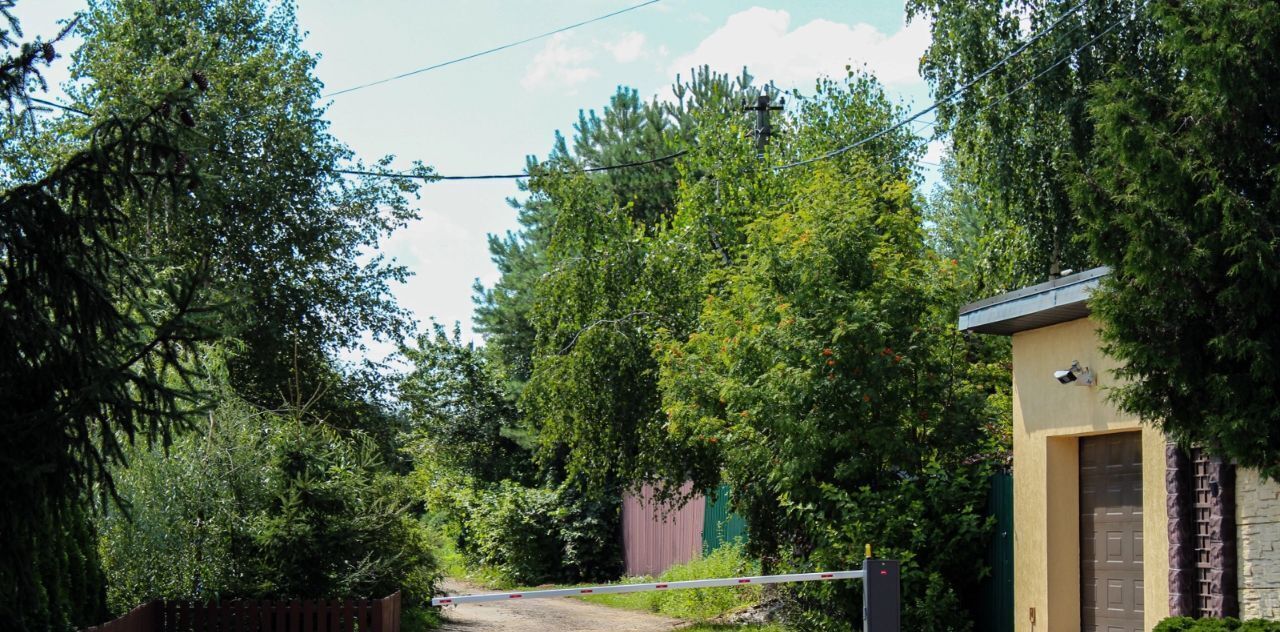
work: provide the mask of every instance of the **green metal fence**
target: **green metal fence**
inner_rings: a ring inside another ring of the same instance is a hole
[[[979,589],[979,600],[974,611],[977,630],[996,632],[1013,632],[1013,535],[1014,531],[1013,498],[1013,479],[1010,473],[999,473],[991,476],[988,497],[987,513],[996,519],[993,535],[988,548],[986,563],[991,569],[991,575],[983,580]]]
[[[730,510],[728,499],[730,486],[721,484],[714,494],[707,494],[705,498],[705,507],[702,540],[704,553],[712,551],[727,543],[737,539],[746,540],[746,524],[743,518]]]

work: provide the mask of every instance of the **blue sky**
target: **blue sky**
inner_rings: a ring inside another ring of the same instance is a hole
[[[758,79],[804,90],[820,75],[843,76],[845,64],[864,65],[877,74],[892,95],[919,106],[928,102],[928,89],[915,71],[928,40],[927,24],[906,25],[902,0],[732,2],[725,0],[663,0],[658,3],[549,38],[459,64],[333,98],[328,109],[331,131],[367,161],[392,153],[401,167],[419,159],[444,174],[507,173],[521,171],[526,154],[545,154],[557,129],[569,132],[579,109],[600,108],[619,84],[635,87],[644,95],[664,94],[678,72],[703,63],[735,74],[745,64]],[[297,10],[307,49],[321,55],[316,72],[330,92],[490,48],[637,4],[641,0],[411,1],[298,0]],[[471,337],[472,285],[477,278],[488,286],[498,275],[488,257],[486,235],[516,229],[515,213],[504,200],[519,193],[511,181],[438,182],[425,187],[418,208],[422,218],[387,241],[382,249],[416,274],[394,294],[421,321],[462,322],[464,337]],[[56,21],[85,6],[83,0],[23,0],[16,11],[28,36],[52,33]],[[56,71],[49,76],[56,81],[65,75]],[[936,148],[926,160],[937,162]]]

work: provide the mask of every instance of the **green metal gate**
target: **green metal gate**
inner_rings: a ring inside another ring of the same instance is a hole
[[[1010,473],[996,473],[990,479],[987,510],[988,515],[995,517],[996,522],[987,553],[985,562],[991,569],[991,574],[981,582],[979,589],[979,600],[974,611],[977,630],[996,632],[1013,632],[1013,595],[1014,589],[1013,566],[1013,479]]]
[[[746,524],[743,518],[730,510],[728,499],[730,489],[728,485],[721,484],[714,494],[707,494],[705,498],[705,508],[702,539],[703,539],[703,552],[708,553],[736,539],[746,540]]]

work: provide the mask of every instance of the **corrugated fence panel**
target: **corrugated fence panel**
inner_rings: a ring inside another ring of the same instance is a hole
[[[653,489],[646,485],[638,496],[629,493],[624,495],[622,508],[623,542],[627,576],[649,575],[655,576],[676,564],[685,563],[699,555],[702,549],[705,502],[700,494],[675,512],[653,501]],[[681,491],[686,494],[691,488],[691,483],[686,483]]]
[[[703,552],[713,551],[726,543],[739,539],[745,541],[747,536],[745,519],[730,510],[729,501],[729,485],[721,484],[715,494],[706,496],[706,504],[703,533]]]
[[[991,575],[983,579],[979,587],[980,597],[974,610],[976,629],[993,632],[1013,632],[1013,542],[1014,524],[1013,503],[1013,479],[1010,473],[996,473],[991,478],[988,498],[987,515],[995,517],[996,522],[985,561],[991,568]]]

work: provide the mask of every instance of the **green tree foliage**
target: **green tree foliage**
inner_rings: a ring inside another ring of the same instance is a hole
[[[488,339],[483,355],[438,337],[410,352],[417,369],[402,388],[410,400],[412,416],[435,431],[423,437],[424,453],[439,454],[446,471],[434,473],[437,487],[441,476],[458,478],[458,496],[431,497],[429,504],[449,516],[455,540],[470,562],[506,576],[507,580],[609,578],[619,572],[619,500],[624,477],[646,455],[663,454],[672,461],[680,457],[658,444],[643,445],[661,422],[651,345],[666,295],[644,295],[638,288],[657,288],[663,282],[637,281],[631,275],[675,275],[681,267],[662,270],[647,263],[648,238],[673,217],[680,172],[671,160],[583,177],[564,172],[648,160],[688,148],[697,125],[694,112],[729,114],[751,82],[747,74],[735,79],[702,69],[675,86],[676,103],[642,102],[635,90],[621,87],[601,113],[580,112],[571,143],[558,133],[548,159],[540,162],[530,157],[526,200],[516,203],[522,228],[519,233],[490,237],[490,249],[503,277],[492,289],[476,288],[476,324]],[[505,437],[541,446],[541,487],[530,487],[532,464],[521,465],[527,474],[520,478],[509,457],[529,458],[509,451]],[[585,464],[573,433],[581,430],[609,437],[591,446],[608,445]],[[514,526],[521,523],[544,542],[527,553]],[[561,506],[552,517],[540,516],[543,501]],[[448,369],[478,378],[453,377],[446,377]],[[469,464],[469,454],[485,460],[485,465]],[[498,388],[511,404],[497,401]],[[483,384],[497,375],[501,384]]]
[[[101,524],[101,550],[109,584],[109,603],[117,613],[152,598],[209,600],[217,598],[383,596],[402,589],[410,606],[430,597],[436,570],[428,536],[410,512],[406,480],[387,471],[376,442],[363,434],[335,430],[315,419],[305,402],[282,410],[264,410],[242,400],[221,386],[221,403],[207,415],[204,433],[188,433],[175,441],[166,452],[140,447],[131,452],[130,466],[115,475],[126,511],[109,511]]]
[[[300,373],[310,386],[325,386],[319,405],[331,411],[330,422],[371,431],[382,419],[365,404],[363,384],[330,369],[336,351],[356,347],[363,333],[397,340],[406,330],[406,315],[390,298],[388,284],[403,280],[407,270],[373,255],[380,240],[415,215],[406,204],[417,186],[408,180],[352,179],[333,171],[353,159],[352,152],[328,133],[320,98],[321,84],[312,74],[316,58],[302,48],[292,3],[273,3],[262,0],[94,0],[83,15],[78,30],[86,42],[74,55],[72,95],[77,106],[100,117],[109,112],[131,112],[171,85],[178,85],[198,69],[209,87],[194,127],[210,149],[204,168],[213,181],[195,191],[192,211],[169,213],[130,225],[130,238],[140,248],[175,266],[207,259],[214,291],[228,303],[230,332],[244,343],[244,352],[231,359],[232,379],[241,394],[259,405],[278,406],[291,381]]]
[[[924,211],[929,247],[944,259],[949,259],[955,267],[956,300],[963,304],[1036,283],[1043,277],[1027,267],[1026,253],[1032,248],[1028,230],[999,209],[971,179],[973,168],[951,156],[943,164],[943,184],[932,192]],[[989,409],[993,415],[988,426],[989,433],[998,439],[998,446],[992,456],[1007,465],[1012,463],[1012,340],[1008,337],[965,334],[969,363],[985,367]]]
[[[562,447],[569,449],[569,474],[585,476],[605,490],[622,474],[634,471],[637,460],[662,448],[645,440],[657,436],[654,431],[661,423],[658,413],[658,393],[648,333],[655,329],[650,321],[663,318],[642,301],[643,295],[636,291],[636,279],[643,274],[645,251],[642,228],[632,222],[629,207],[616,207],[608,192],[589,176],[552,176],[553,182],[538,184],[549,188],[558,203],[556,224],[547,256],[557,264],[538,287],[532,323],[537,334],[534,371],[521,400],[544,445],[544,458],[554,458]]]
[[[839,186],[831,170],[815,169],[793,193],[812,198],[794,208],[765,212],[747,227],[749,252],[741,269],[728,277],[722,291],[708,296],[698,332],[666,349],[662,386],[672,434],[714,446],[738,508],[746,516],[754,550],[806,568],[828,568],[857,564],[864,543],[875,542],[881,555],[904,560],[905,625],[913,629],[966,629],[965,587],[970,585],[986,526],[981,511],[985,466],[974,461],[988,440],[983,428],[987,400],[968,374],[963,340],[954,328],[954,297],[949,291],[950,265],[923,255],[919,224],[908,184],[886,180],[867,170],[853,187]],[[826,593],[805,617],[829,626],[856,618],[854,595]],[[818,613],[835,606],[835,617]]]
[[[185,423],[200,394],[183,359],[190,344],[211,335],[202,262],[163,266],[127,247],[124,228],[132,218],[124,208],[187,209],[191,203],[187,189],[200,181],[190,153],[202,145],[187,124],[197,104],[193,89],[156,93],[149,107],[138,107],[132,116],[106,116],[86,132],[85,145],[64,155],[36,177],[15,168],[5,169],[7,187],[0,195],[0,380],[0,597],[0,627],[16,630],[66,629],[90,623],[103,614],[101,576],[87,519],[90,495],[114,496],[111,468],[123,461],[125,446],[136,439],[165,443]],[[0,49],[20,49],[0,62],[0,90],[11,114],[29,105],[28,89],[40,83],[36,65],[54,60],[54,43],[17,44],[17,22],[9,18],[10,29],[0,34]],[[0,6],[7,20],[12,2]]]
[[[621,539],[617,529],[621,503],[618,495],[608,498],[588,497],[581,493],[579,485],[569,482],[556,486],[526,486],[510,480],[491,485],[484,485],[468,478],[435,471],[420,470],[424,477],[429,476],[428,499],[430,506],[444,516],[445,531],[472,570],[510,585],[525,585],[549,582],[612,581],[622,573]]]
[[[1003,212],[972,179],[974,168],[955,157],[949,157],[943,164],[942,182],[930,195],[925,210],[931,248],[944,257],[955,260],[957,267],[956,281],[961,285],[962,300],[973,301],[1037,283],[1043,279],[1043,271],[1028,269],[1026,256],[1033,248],[1028,228]]]
[[[920,65],[936,96],[949,94],[1024,44],[1030,37],[1073,9],[1080,6],[1046,36],[960,96],[943,103],[938,111],[939,129],[950,137],[952,153],[962,168],[952,174],[954,187],[975,189],[991,228],[1000,232],[982,246],[993,250],[1027,240],[1025,246],[1015,253],[1015,276],[1038,280],[1067,268],[1082,269],[1097,261],[1080,238],[1081,208],[1071,193],[1075,165],[1095,165],[1091,152],[1095,132],[1086,107],[1090,86],[1116,72],[1138,77],[1159,71],[1158,57],[1148,43],[1158,30],[1139,8],[1147,1],[1006,0],[976,3],[963,0],[912,0],[906,4],[910,15],[931,22],[932,42]],[[997,260],[1003,256],[996,250],[989,257]]]
[[[251,1],[155,2],[93,2],[76,24],[86,43],[74,56],[72,96],[79,113],[50,119],[30,116],[25,92],[41,83],[35,65],[53,60],[55,49],[39,42],[18,48],[13,29],[0,36],[5,50],[19,49],[0,66],[0,88],[14,115],[4,121],[0,228],[0,344],[3,348],[0,457],[0,624],[7,629],[68,629],[101,621],[106,612],[88,496],[99,493],[107,511],[122,479],[122,506],[139,508],[137,524],[112,509],[103,536],[115,607],[156,596],[191,594],[205,542],[232,533],[212,568],[235,568],[234,581],[208,569],[208,590],[241,595],[377,592],[405,583],[415,599],[429,592],[430,564],[389,463],[400,421],[376,399],[382,381],[369,372],[350,374],[334,366],[335,351],[354,346],[363,333],[398,336],[406,323],[386,291],[405,271],[364,253],[411,216],[406,205],[412,186],[343,179],[332,170],[352,156],[324,130],[311,56],[301,50],[291,5]],[[201,340],[238,337],[231,375],[214,394],[202,389],[197,369],[210,361]],[[262,466],[223,496],[203,497],[209,446],[224,449],[227,486],[243,462]],[[223,401],[214,416],[252,410],[229,435],[211,423],[207,436],[182,434],[212,401]],[[265,412],[280,401],[303,416]],[[174,461],[160,455],[177,438]],[[142,462],[136,473],[123,467],[130,457]]]
[[[1280,150],[1275,137],[1280,121],[1280,66],[1272,52],[1280,46],[1280,7],[1270,2],[1245,3],[1215,1],[1191,3],[1152,3],[1147,11],[1165,35],[1154,48],[1167,72],[1144,81],[1120,74],[1095,89],[1089,110],[1096,126],[1093,149],[1080,176],[1080,208],[1094,255],[1114,271],[1092,303],[1104,323],[1105,350],[1122,362],[1118,375],[1129,380],[1115,391],[1123,408],[1161,426],[1179,441],[1202,445],[1245,466],[1257,467],[1270,477],[1280,476],[1280,365],[1280,315],[1275,298],[1280,287],[1280,205],[1277,185]]]
[[[754,165],[745,135],[730,130],[723,143],[738,145],[736,153],[714,145],[705,159],[723,162],[735,153],[741,160],[718,172],[733,174],[733,194],[700,184],[687,191],[673,229],[719,221],[732,254],[732,265],[712,267],[705,280],[696,329],[686,337],[673,336],[661,348],[661,386],[668,439],[702,447],[733,489],[733,504],[747,518],[753,553],[800,568],[855,565],[867,541],[883,555],[904,560],[904,626],[913,629],[970,629],[965,601],[988,525],[981,513],[987,457],[997,444],[986,425],[993,416],[988,396],[1001,375],[983,363],[971,364],[968,346],[954,327],[958,285],[954,265],[928,250],[910,176],[916,141],[905,130],[824,163],[778,173]],[[847,82],[825,82],[816,96],[800,100],[775,150],[784,157],[810,156],[879,130],[898,116],[874,80],[854,76]],[[824,587],[799,591],[800,623],[838,630],[857,618],[855,588]]]
[[[532,472],[531,456],[519,443],[517,410],[502,390],[502,383],[481,350],[460,341],[460,330],[456,326],[451,337],[436,323],[433,334],[420,335],[416,348],[404,348],[403,353],[414,368],[399,383],[399,401],[407,406],[410,427],[420,438],[416,457],[434,467],[446,468],[485,484],[497,483],[504,480],[530,481]]]
[[[4,537],[3,585],[6,596],[14,598],[0,607],[0,622],[12,630],[72,630],[104,620],[108,611],[105,590],[106,580],[101,566],[92,516],[86,503],[54,497],[33,499],[22,507],[6,507]],[[31,531],[10,531],[12,524]]]
[[[613,172],[567,175],[548,168],[529,183],[555,208],[554,222],[546,233],[545,269],[534,289],[529,321],[534,332],[533,371],[520,399],[531,426],[539,432],[544,462],[563,464],[570,475],[588,485],[593,493],[614,493],[619,484],[653,477],[653,458],[672,463],[687,461],[688,454],[661,441],[662,418],[652,349],[658,329],[680,328],[679,320],[691,321],[676,305],[690,302],[680,296],[700,261],[685,254],[656,250],[652,237],[672,220],[677,166],[669,164],[648,179]],[[740,104],[734,99],[751,93],[749,74],[736,79],[702,70],[687,84],[677,84],[678,105],[650,104],[665,111],[669,129],[680,138],[700,137],[715,125],[701,125],[699,117],[725,122]],[[578,152],[585,152],[597,137],[621,144],[627,135],[650,139],[652,132],[630,131],[626,121],[647,120],[656,128],[662,117],[635,115],[636,101],[616,98],[600,124],[593,115],[578,123]],[[627,154],[609,151],[607,145],[598,153],[620,159]],[[652,151],[668,151],[675,141]]]
[[[554,208],[544,194],[530,189],[524,181],[516,184],[529,195],[522,203],[512,199],[507,201],[517,212],[517,219],[522,228],[519,232],[488,236],[488,246],[491,257],[501,275],[493,288],[486,288],[477,280],[473,287],[475,308],[473,318],[476,329],[486,336],[486,351],[494,360],[497,368],[501,370],[505,388],[515,399],[531,372],[535,332],[529,320],[534,298],[534,289],[547,269],[545,258],[549,231],[554,222]],[[536,162],[530,158],[529,169],[536,169]]]
[[[750,76],[744,71],[737,79],[711,72],[706,66],[693,71],[687,82],[678,78],[672,90],[677,102],[642,101],[635,90],[621,86],[600,115],[594,110],[579,113],[571,146],[558,132],[546,162],[529,159],[529,173],[534,174],[646,161],[689,148],[693,141],[696,112],[705,116],[713,112],[723,117],[736,110],[740,100],[753,95]],[[555,178],[547,177],[521,185],[528,195],[524,201],[508,201],[518,212],[520,232],[489,236],[490,253],[502,276],[492,289],[477,285],[475,323],[511,384],[507,387],[517,396],[532,372],[537,332],[531,321],[538,283],[557,265],[547,255],[560,203],[550,189]],[[628,207],[630,217],[639,227],[654,228],[673,215],[678,173],[674,161],[664,161],[636,168],[602,172],[592,178],[619,207]]]
[[[910,624],[921,629],[966,629],[965,594],[984,539],[984,460],[1002,450],[987,421],[1001,416],[991,397],[1006,368],[978,361],[953,325],[959,288],[953,266],[926,249],[921,215],[914,199],[911,164],[919,148],[907,129],[886,135],[822,164],[779,172],[766,165],[816,155],[887,127],[899,114],[872,79],[855,75],[846,82],[821,82],[816,97],[793,97],[793,109],[763,160],[757,158],[744,117],[709,111],[697,120],[697,147],[679,165],[676,214],[657,226],[648,226],[598,178],[587,175],[543,174],[533,182],[557,207],[530,321],[536,334],[533,370],[521,402],[539,430],[545,458],[562,461],[569,476],[587,479],[593,491],[644,481],[667,481],[667,494],[686,479],[705,490],[725,478],[734,487],[734,506],[749,519],[752,553],[795,567],[856,565],[864,542],[874,541],[906,561],[907,593],[915,595]],[[827,627],[852,619],[853,595],[822,590],[802,594],[803,619]]]

